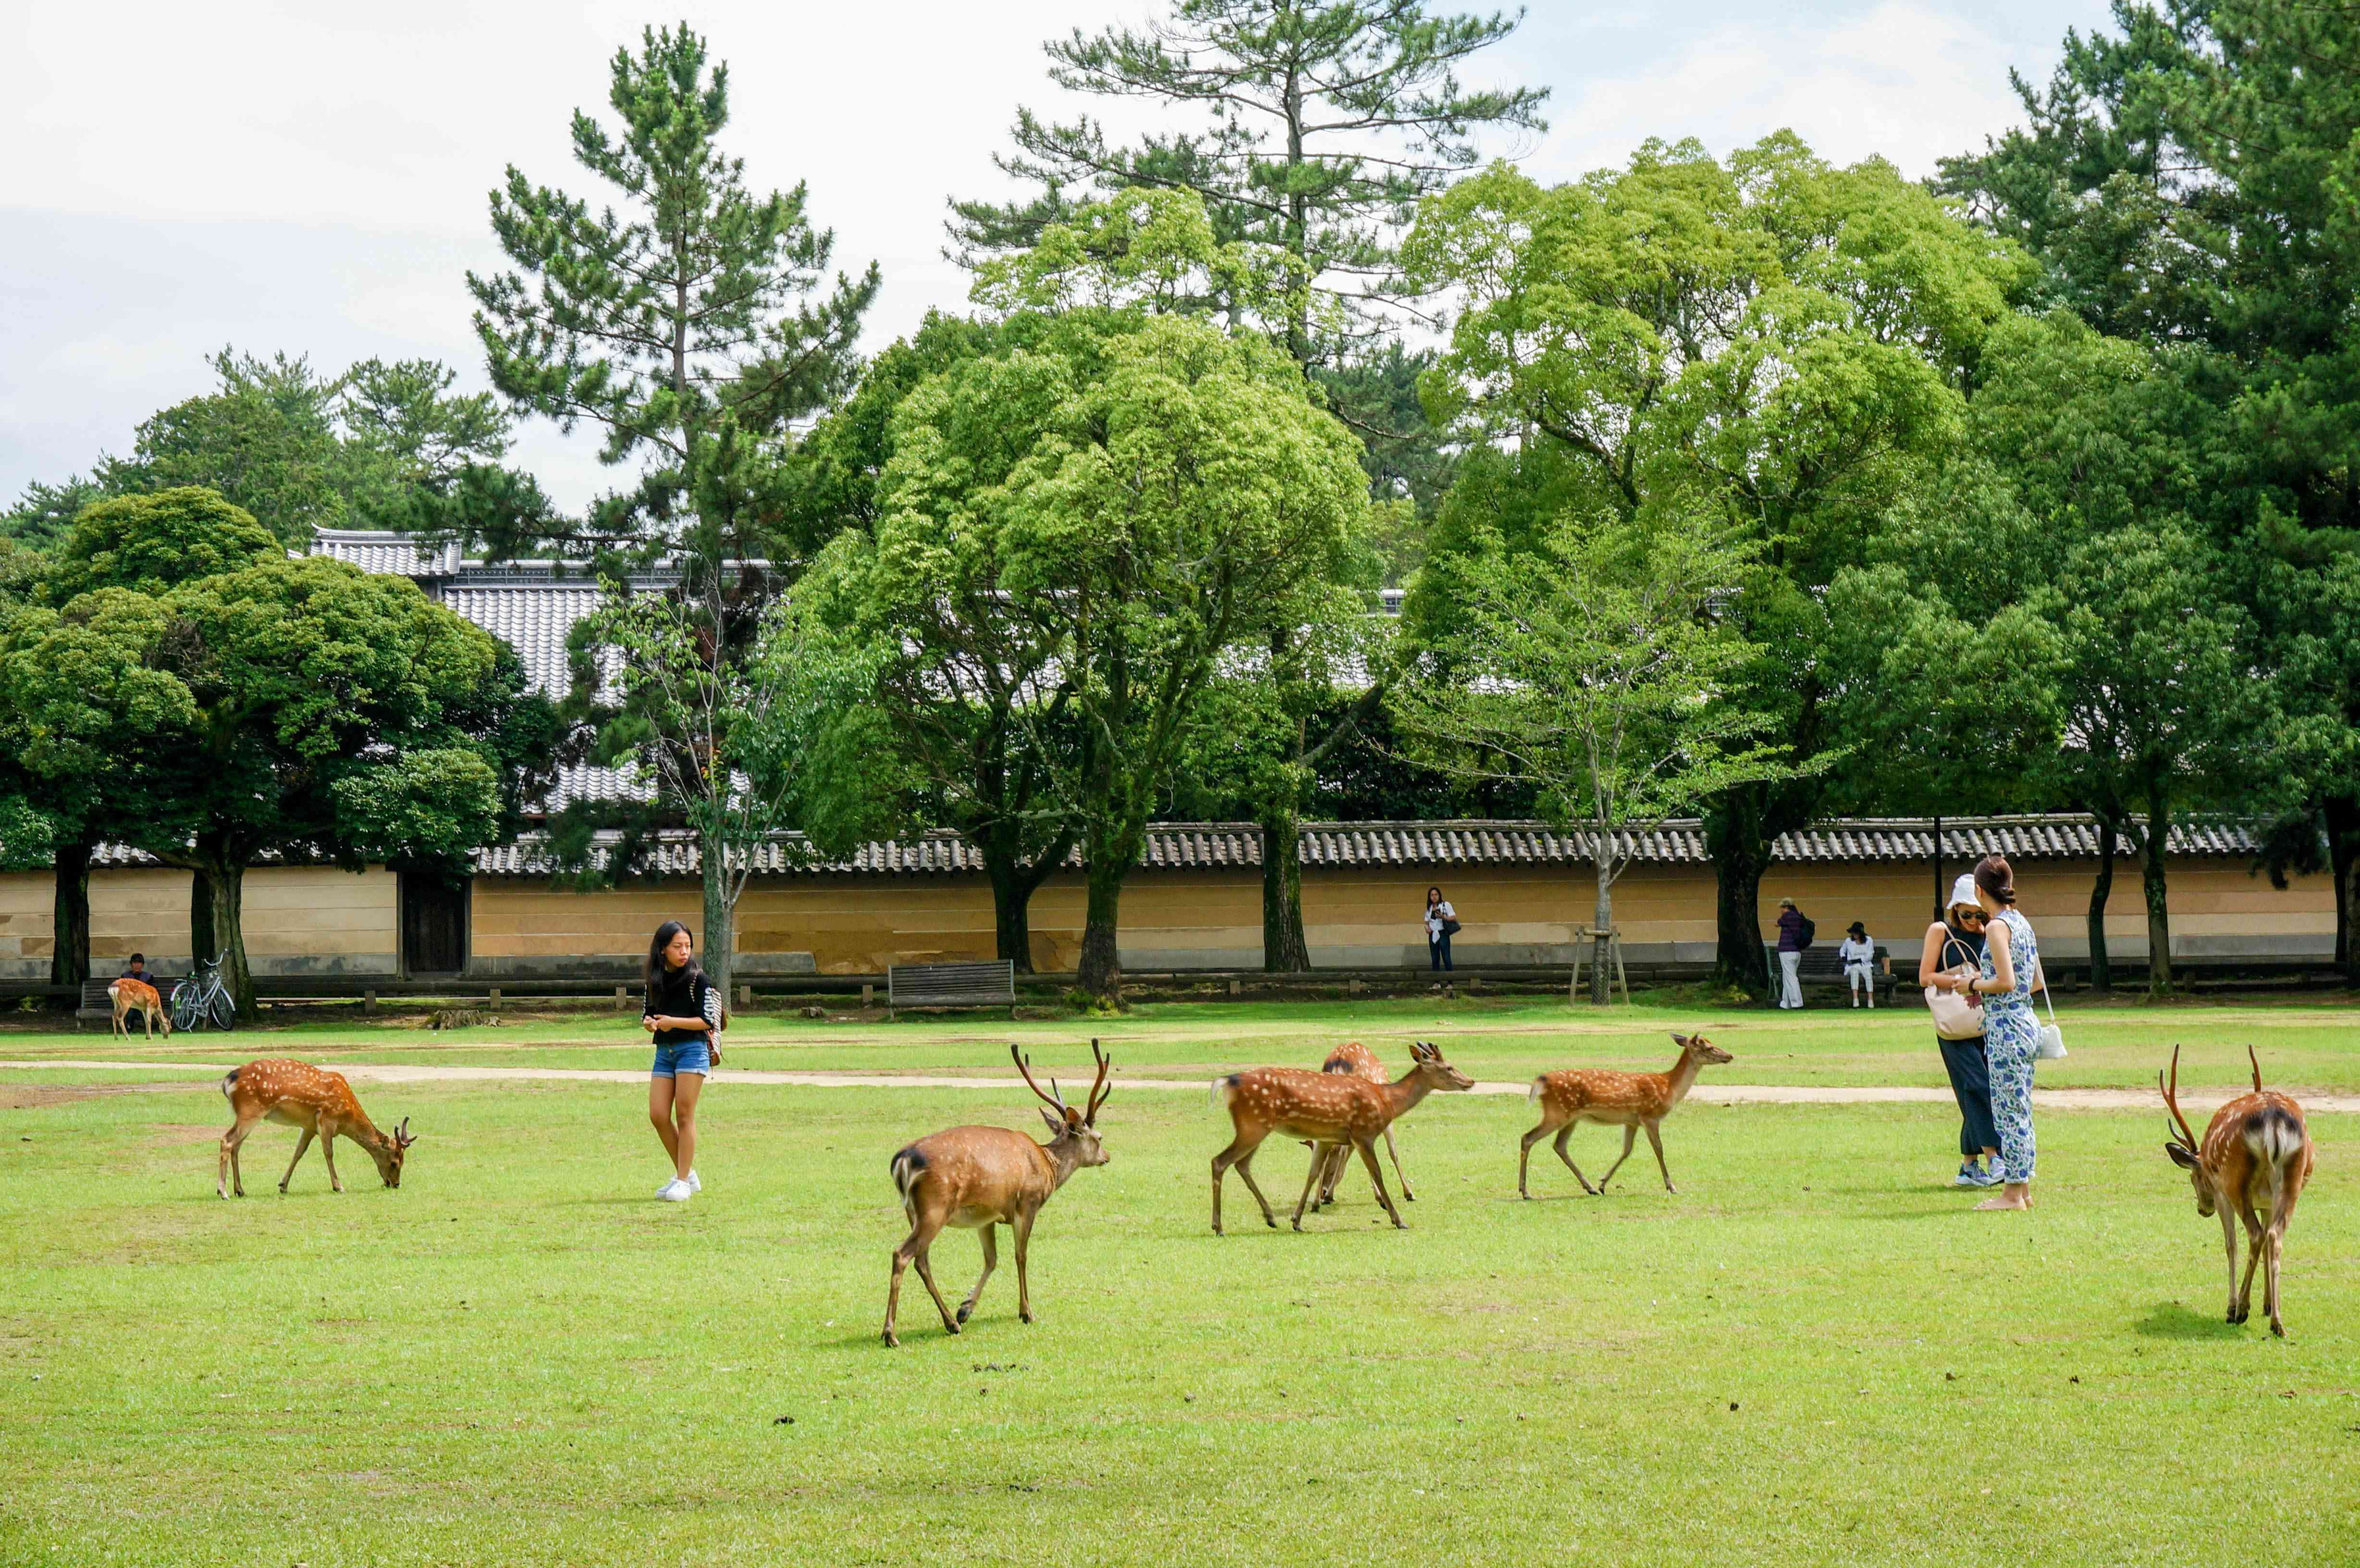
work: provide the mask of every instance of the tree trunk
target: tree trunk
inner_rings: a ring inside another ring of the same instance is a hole
[[[90,949],[89,876],[94,845],[85,841],[58,844],[54,851],[53,947],[50,984],[78,988],[90,978]]]
[[[242,861],[225,857],[215,859],[203,875],[210,889],[212,925],[223,956],[221,981],[232,998],[240,1021],[250,1022],[258,1018],[258,1007],[243,939],[242,914],[243,877],[246,868]]]
[[[1301,905],[1300,818],[1291,802],[1266,804],[1262,814],[1263,960],[1266,973],[1306,973],[1311,969]]]
[[[1595,847],[1596,891],[1591,998],[1594,1006],[1607,1007],[1612,1001],[1612,982],[1608,968],[1611,949],[1609,936],[1612,921],[1612,857],[1606,836],[1601,833]]]
[[[2349,984],[2360,986],[2360,942],[2355,942],[2355,901],[2360,901],[2360,796],[2330,797],[2322,803],[2335,907],[2335,964]]]
[[[1767,866],[1766,846],[1732,841],[1718,847],[1714,857],[1717,892],[1717,933],[1716,984],[1740,987],[1762,999],[1775,1001],[1759,919],[1760,883]]]
[[[1104,833],[1093,831],[1088,836],[1086,850],[1087,911],[1078,974],[1078,986],[1096,1000],[1117,1006],[1121,1002],[1119,950],[1119,909],[1123,882],[1137,858],[1140,832],[1125,830]]]
[[[2113,826],[2102,821],[2098,825],[2099,868],[2089,900],[2087,929],[2092,989],[2103,993],[2111,989],[2111,970],[2104,920],[2114,877],[2117,841]]]
[[[2144,891],[2147,915],[2149,996],[2160,997],[2170,994],[2173,988],[2166,863],[2169,826],[2168,798],[2160,789],[2149,789],[2144,847]]]
[[[735,1006],[732,989],[735,951],[734,902],[730,896],[728,867],[715,845],[707,842],[701,849],[704,930],[701,936],[701,965],[710,982],[721,991],[724,1007]]]
[[[192,964],[210,961],[221,954],[214,924],[211,879],[202,868],[191,871],[191,952]]]

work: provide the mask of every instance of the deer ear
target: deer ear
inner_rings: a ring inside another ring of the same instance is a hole
[[[1067,1131],[1067,1124],[1063,1115],[1058,1111],[1045,1105],[1035,1107],[1043,1121],[1054,1134],[1061,1136]]]
[[[2198,1163],[2197,1157],[2184,1146],[2177,1142],[2169,1142],[2164,1146],[2166,1153],[2182,1169],[2194,1170]]]
[[[1677,1031],[1671,1031],[1671,1038],[1678,1044],[1685,1048],[1690,1043],[1693,1037],[1683,1035]]]

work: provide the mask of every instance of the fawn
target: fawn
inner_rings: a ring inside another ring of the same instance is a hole
[[[970,1316],[996,1265],[995,1225],[1006,1223],[1013,1232],[1021,1322],[1032,1323],[1027,1269],[1029,1239],[1039,1211],[1078,1168],[1109,1163],[1094,1119],[1109,1094],[1110,1061],[1092,1040],[1098,1076],[1084,1111],[1065,1105],[1053,1077],[1050,1093],[1042,1092],[1014,1044],[1010,1051],[1026,1083],[1044,1104],[1040,1113],[1054,1135],[1045,1147],[1017,1129],[983,1126],[957,1127],[910,1143],[893,1155],[889,1170],[912,1230],[894,1253],[882,1338],[887,1346],[899,1345],[895,1326],[903,1272],[912,1263],[939,1312],[946,1333],[956,1334]],[[954,1317],[930,1273],[930,1245],[945,1226],[978,1229],[983,1256],[983,1271]]]
[[[1323,1073],[1349,1074],[1380,1085],[1389,1083],[1389,1077],[1375,1053],[1362,1043],[1352,1040],[1336,1048],[1326,1055],[1320,1069]],[[1337,1187],[1349,1167],[1349,1148],[1340,1143],[1328,1149],[1312,1207],[1314,1211],[1334,1203]],[[1382,1135],[1404,1202],[1415,1201],[1415,1195],[1401,1167],[1393,1127],[1389,1123]]]
[[[1542,1105],[1542,1122],[1522,1137],[1519,1168],[1519,1193],[1528,1200],[1527,1175],[1530,1148],[1554,1131],[1554,1149],[1588,1194],[1602,1195],[1608,1182],[1632,1151],[1637,1132],[1644,1127],[1669,1192],[1677,1192],[1666,1165],[1659,1133],[1660,1123],[1686,1096],[1703,1065],[1728,1063],[1733,1056],[1701,1037],[1672,1034],[1682,1053],[1668,1073],[1632,1073],[1607,1070],[1562,1071],[1535,1076],[1527,1097]],[[1583,1121],[1623,1127],[1622,1152],[1594,1189],[1571,1160],[1567,1146],[1572,1130]]]
[[[2263,1089],[2257,1059],[2248,1046],[2254,1089],[2217,1109],[2200,1142],[2176,1103],[2178,1050],[2175,1046],[2169,1083],[2159,1072],[2158,1082],[2169,1116],[2166,1153],[2190,1174],[2200,1216],[2220,1215],[2230,1279],[2226,1322],[2234,1324],[2247,1321],[2256,1264],[2266,1268],[2266,1309],[2273,1334],[2285,1337],[2279,1294],[2281,1243],[2302,1188],[2311,1171],[2315,1152],[2300,1105],[2285,1094]],[[2237,1223],[2241,1217],[2251,1246],[2242,1289],[2239,1285],[2236,1252]],[[2256,1206],[2266,1200],[2268,1221],[2259,1220]]]
[[[127,1038],[126,1015],[135,1008],[142,1012],[146,1038],[153,1039],[160,1024],[164,1037],[169,1039],[172,1031],[169,1017],[155,986],[148,982],[124,977],[111,983],[107,988],[113,1006],[113,1032]]]
[[[1268,1067],[1223,1076],[1210,1085],[1214,1099],[1227,1107],[1233,1121],[1234,1138],[1212,1161],[1212,1229],[1221,1235],[1220,1202],[1223,1176],[1235,1166],[1260,1206],[1267,1225],[1275,1229],[1275,1215],[1251,1174],[1251,1160],[1258,1148],[1273,1131],[1313,1143],[1311,1168],[1293,1217],[1293,1227],[1300,1232],[1303,1213],[1330,1149],[1348,1144],[1359,1149],[1382,1204],[1396,1228],[1406,1228],[1383,1183],[1374,1151],[1374,1139],[1432,1091],[1470,1091],[1474,1082],[1443,1060],[1437,1045],[1421,1041],[1412,1045],[1412,1068],[1402,1079],[1380,1084],[1352,1074]]]
[[[344,1191],[333,1160],[333,1140],[339,1136],[349,1138],[371,1155],[387,1188],[399,1188],[407,1149],[417,1140],[409,1133],[407,1116],[388,1136],[375,1127],[343,1075],[290,1059],[258,1059],[227,1073],[218,1085],[234,1110],[235,1123],[220,1140],[217,1195],[226,1198],[234,1182],[236,1196],[245,1196],[238,1157],[241,1145],[264,1118],[299,1127],[301,1135],[279,1190],[285,1194],[293,1172],[316,1136],[320,1140],[334,1192]]]

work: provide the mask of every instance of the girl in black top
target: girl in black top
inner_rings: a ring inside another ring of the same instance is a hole
[[[683,1202],[702,1188],[694,1165],[696,1105],[712,1062],[711,1041],[722,1020],[721,998],[694,960],[693,938],[681,921],[666,921],[658,929],[651,942],[646,971],[647,991],[642,1024],[652,1034],[655,1046],[648,1114],[673,1165],[675,1175],[656,1195],[664,1201]]]

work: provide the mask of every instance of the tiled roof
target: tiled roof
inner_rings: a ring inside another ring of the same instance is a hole
[[[1306,822],[1300,832],[1303,862],[1317,866],[1587,865],[1590,857],[1581,840],[1535,822]],[[755,874],[776,876],[880,875],[914,876],[982,872],[981,855],[956,833],[936,831],[912,839],[871,844],[839,860],[809,857],[798,835],[786,835],[765,848]],[[2018,859],[2095,857],[2095,826],[2087,817],[2056,816],[1943,820],[1944,855],[1960,864],[1994,851]],[[1775,841],[1774,862],[1867,862],[1930,859],[1934,851],[1931,821],[1834,820]],[[1260,828],[1251,823],[1173,823],[1150,826],[1140,864],[1155,869],[1259,868],[1262,861]],[[2231,824],[2175,828],[2169,846],[2176,855],[2253,857],[2259,848],[2250,831]],[[1710,864],[1699,823],[1683,821],[1640,837],[1636,859],[1646,864]],[[531,838],[478,855],[477,871],[489,876],[547,875],[552,867],[541,840]],[[697,876],[701,862],[695,843],[683,833],[662,838],[647,869],[658,876]],[[1078,869],[1083,860],[1077,849],[1066,863]]]
[[[454,574],[460,567],[460,552],[456,543],[423,550],[403,534],[373,530],[317,528],[311,553],[340,559],[369,572],[419,578],[441,577]]]

